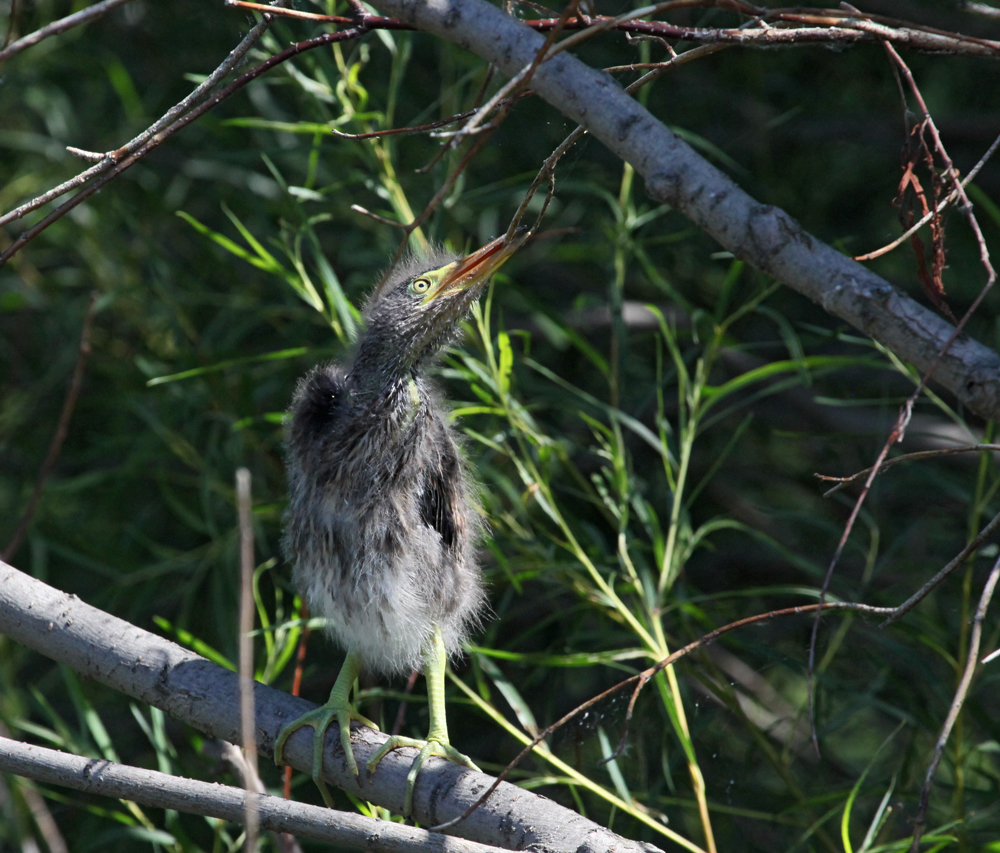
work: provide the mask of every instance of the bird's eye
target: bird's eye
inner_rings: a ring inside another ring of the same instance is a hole
[[[410,288],[411,293],[418,294],[424,294],[429,290],[431,283],[427,278],[417,278],[411,283]]]

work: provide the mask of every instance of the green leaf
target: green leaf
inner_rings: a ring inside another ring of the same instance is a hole
[[[497,343],[499,351],[498,376],[498,381],[501,392],[504,397],[508,394],[510,385],[510,375],[513,363],[513,355],[509,337],[505,331],[499,331],[497,338]]]

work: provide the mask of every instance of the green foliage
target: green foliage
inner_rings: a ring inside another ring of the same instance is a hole
[[[857,491],[823,499],[815,474],[847,475],[870,465],[916,378],[909,366],[728,256],[672,210],[648,203],[630,170],[585,139],[563,161],[545,227],[554,231],[510,260],[439,370],[479,477],[492,537],[482,544],[494,614],[449,685],[452,741],[487,770],[499,771],[537,732],[588,698],[720,625],[775,608],[814,601]],[[281,418],[298,378],[311,364],[345,355],[358,328],[360,303],[393,254],[401,234],[350,209],[353,203],[393,221],[411,222],[462,157],[451,150],[429,169],[440,141],[423,135],[354,140],[331,136],[428,122],[469,108],[489,73],[475,57],[427,35],[378,30],[361,41],[309,52],[263,76],[48,230],[0,272],[0,351],[6,379],[0,405],[0,488],[6,541],[27,501],[57,419],[90,290],[101,295],[84,387],[66,443],[15,566],[225,665],[237,658],[236,468],[252,470],[257,551],[257,677],[286,689],[300,628],[279,541],[285,496]],[[737,631],[659,675],[639,696],[622,755],[611,758],[625,724],[628,695],[604,701],[545,742],[511,777],[625,834],[669,849],[705,847],[701,803],[706,804],[719,850],[904,850],[927,765],[967,653],[969,620],[995,547],[991,545],[892,629],[847,614],[823,618],[814,692],[819,757],[808,739],[808,618],[782,620]],[[647,105],[763,201],[782,205],[822,238],[860,252],[892,233],[899,144],[893,75],[874,46],[851,51],[725,52],[681,69],[643,95]],[[182,75],[201,75],[221,61],[247,20],[220,5],[183,19],[170,4],[136,5],[15,57],[0,84],[0,205],[4,210],[76,173],[65,144],[106,151],[122,144],[189,91]],[[831,598],[896,605],[953,556],[996,510],[997,466],[986,454],[975,464],[957,457],[898,466],[877,480],[831,585]],[[0,638],[0,721],[17,736],[80,753],[230,783],[195,733]],[[503,230],[543,159],[572,128],[546,105],[527,98],[513,112],[410,244],[478,245]],[[927,849],[994,850],[1000,824],[1000,732],[997,663],[979,673],[936,778]],[[74,850],[231,850],[240,844],[239,827],[45,788],[42,792]],[[943,109],[985,110],[982,60],[912,57],[915,74]],[[984,431],[931,391],[921,399],[904,450]],[[954,221],[948,286],[956,314],[977,295],[977,250]],[[22,794],[29,783],[6,777],[12,797],[0,822],[0,849],[18,849],[37,834]],[[325,698],[338,667],[328,648],[314,635],[302,695]],[[364,713],[392,728],[403,684],[366,684]],[[611,34],[586,43],[580,55],[596,66],[629,62],[637,48]],[[305,23],[277,21],[252,61],[321,30]],[[875,268],[916,294],[912,257],[898,249]],[[994,173],[985,169],[976,195],[995,238]],[[405,730],[423,732],[422,689],[408,699]],[[26,14],[23,31],[64,13],[45,1]],[[970,163],[978,140],[959,139],[956,160]],[[976,320],[974,334],[996,342],[993,320]],[[1000,627],[989,617],[984,650],[996,648]],[[264,783],[277,790],[280,772],[263,761]],[[311,785],[297,782],[297,797],[318,801]],[[837,134],[840,121],[865,132]]]

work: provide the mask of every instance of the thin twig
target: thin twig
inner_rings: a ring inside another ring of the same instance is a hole
[[[996,274],[989,260],[989,255],[970,202],[959,182],[957,172],[948,157],[910,70],[888,42],[883,41],[883,46],[907,80],[931,128],[939,153],[946,162],[955,182],[971,225],[979,243],[981,260],[987,272],[987,279],[977,296],[938,351],[908,399],[901,408],[896,422],[873,465],[861,493],[856,501],[828,568],[820,593],[820,602],[823,602],[835,569],[874,479],[885,460],[892,445],[902,441],[916,402],[937,366],[960,334],[995,282]],[[813,688],[815,653],[822,607],[816,614],[811,633],[808,669],[810,722],[814,747],[818,753],[818,741],[816,733]],[[860,14],[855,8],[844,3],[854,14]],[[896,619],[910,608],[906,608],[892,618]]]
[[[1000,18],[1000,9],[991,5],[975,2],[971,0],[960,0],[957,7],[958,9],[993,18]]]
[[[959,447],[946,448],[908,453],[886,460],[881,466],[880,474],[899,463],[926,459],[941,456],[974,452],[1000,452],[1000,444],[979,444]],[[837,485],[823,493],[823,497],[827,497],[845,488],[851,483],[866,475],[873,470],[873,466],[846,477],[836,477],[828,475],[814,474],[818,479],[826,481],[836,481]]]
[[[447,118],[424,124],[356,134],[344,133],[335,128],[331,128],[331,134],[339,138],[349,140],[362,140],[397,135],[407,135],[427,132],[465,119],[475,114],[479,110],[476,108]],[[518,99],[533,95],[531,91],[518,93]],[[499,104],[506,104],[506,99]]]
[[[565,154],[587,131],[583,125],[579,125],[556,147],[543,163],[526,193],[508,229],[508,236],[511,236],[522,218],[528,204],[543,181],[552,181],[557,163]],[[625,88],[629,94],[633,94],[644,86],[656,80],[667,71],[691,61],[726,49],[729,45],[704,45],[675,56],[669,60],[651,65],[654,69]],[[546,208],[552,196],[551,189],[545,203]]]
[[[998,558],[984,586],[974,618],[969,643],[967,662],[946,719],[936,744],[933,757],[927,770],[921,794],[919,810],[914,821],[914,832],[910,853],[919,853],[919,843],[926,821],[931,787],[953,727],[962,708],[977,665],[984,618],[1000,576],[1000,558]]]
[[[920,108],[932,136],[938,155],[945,164],[947,174],[954,184],[954,190],[962,201],[962,206],[980,248],[980,260],[987,272],[988,280],[980,294],[980,298],[989,290],[996,278],[996,274],[992,267],[986,242],[974,213],[972,204],[966,193],[959,174],[944,146],[935,123],[909,68],[892,45],[885,41],[884,48],[900,67]]]
[[[631,35],[650,36],[708,44],[725,43],[751,48],[766,49],[794,45],[817,44],[848,46],[863,43],[875,43],[886,40],[912,49],[996,58],[1000,58],[1000,42],[973,37],[876,15],[865,16],[865,20],[882,22],[883,26],[877,33],[858,25],[859,21],[842,10],[824,9],[808,14],[782,9],[753,11],[756,7],[740,3],[732,3],[734,10],[754,17],[749,25],[733,28],[708,28],[679,26],[660,21],[619,20],[626,17],[631,18],[635,12],[617,19],[606,16],[570,19],[563,29],[600,31],[611,29]],[[558,18],[521,22],[542,33],[556,25]],[[689,5],[708,6],[708,2]]]
[[[235,67],[259,40],[270,26],[272,20],[267,16],[252,28],[240,43],[212,73],[185,98],[173,107],[152,125],[120,148],[107,154],[104,160],[67,181],[0,217],[0,226],[15,220],[82,185],[91,178],[109,169],[117,162],[143,145],[161,130],[169,126],[195,105],[202,102],[209,94]]]
[[[239,8],[271,14],[277,16],[317,22],[323,22],[347,24],[353,23],[353,19],[339,16],[304,12],[287,8],[274,8],[268,5],[240,0],[224,0],[224,5],[228,7]]]
[[[253,587],[254,565],[254,538],[252,518],[251,477],[249,470],[242,467],[236,471],[236,486],[240,543],[240,605],[239,638],[240,696],[242,743],[246,764],[245,787],[246,791],[245,814],[246,839],[244,848],[247,853],[255,853],[260,822],[256,781],[258,776],[254,698],[253,694],[254,674],[253,634],[255,618],[255,599]]]
[[[892,445],[902,440],[912,412],[912,406],[909,402],[900,411],[895,425],[871,468],[862,490],[853,507],[829,564],[820,591],[820,602],[813,620],[810,637],[807,672],[809,717],[811,738],[816,755],[820,754],[815,717],[814,684],[815,674],[815,655],[822,612],[834,572],[875,478]]]
[[[705,43],[724,42],[762,48],[801,43],[827,44],[869,42],[885,39],[917,49],[986,55],[995,58],[1000,54],[1000,43],[881,15],[864,15],[861,20],[880,23],[884,28],[878,33],[866,32],[850,12],[838,9],[767,8],[736,0],[720,3],[715,0],[673,0],[635,10],[617,17],[576,15],[568,17],[561,25],[561,18],[524,19],[521,23],[541,33],[552,29],[586,31],[580,38],[588,38],[603,31],[616,30],[630,36],[693,41]],[[716,8],[724,6],[751,19],[748,25],[737,28],[707,28],[678,26],[661,21],[637,20],[655,14],[686,8]],[[347,24],[356,23],[355,19],[282,10],[273,13],[313,21]],[[260,10],[268,7],[241,0],[226,0],[228,6]],[[386,25],[396,29],[414,29],[397,19],[385,18]],[[578,41],[568,41],[559,51],[574,46]],[[550,10],[537,7],[542,14],[549,14]]]
[[[486,102],[460,130],[435,135],[443,137],[454,137],[456,141],[474,133],[480,133],[487,128],[479,126],[487,116],[506,99],[514,100],[516,95],[526,88],[538,67],[559,50],[552,47],[567,21],[573,14],[581,0],[570,0],[554,27],[550,30],[544,42],[535,53],[531,62],[510,78],[506,84]],[[489,126],[498,126],[506,116],[510,108],[501,108],[500,114],[490,122]]]
[[[56,465],[69,430],[70,423],[80,394],[85,367],[91,351],[90,336],[97,303],[98,294],[93,291],[89,300],[83,323],[76,362],[70,383],[62,407],[56,429],[51,440],[47,454],[39,470],[32,493],[10,541],[0,557],[5,562],[9,562],[20,546],[35,513],[47,480]]]
[[[390,219],[374,213],[360,205],[356,204],[352,204],[350,209],[371,219],[380,224],[392,227],[407,229],[407,226],[399,221]]]
[[[318,22],[327,22],[355,26],[364,21],[367,28],[411,31],[416,30],[413,26],[394,18],[373,15],[358,3],[356,10],[357,14],[352,17],[348,17],[301,12],[296,10],[284,8],[276,8],[263,4],[248,2],[244,0],[225,0],[224,5],[231,7],[244,8],[280,17],[287,17]]]
[[[824,604],[804,605],[776,610],[744,618],[720,627],[691,642],[645,670],[622,681],[588,700],[572,710],[538,734],[504,769],[480,798],[458,817],[430,828],[431,831],[443,831],[452,827],[466,818],[487,801],[489,797],[523,759],[552,734],[576,716],[630,685],[647,683],[652,677],[692,652],[713,642],[720,637],[737,629],[783,617],[806,614],[817,611],[821,608],[828,610],[843,610],[878,615],[883,615],[892,612],[893,608],[879,607],[850,602],[828,602]]]
[[[119,6],[126,4],[133,0],[104,0],[80,11],[53,22],[5,46],[0,52],[0,63],[51,36],[59,34],[96,18]]]
[[[946,577],[987,542],[1000,526],[1000,512],[983,529],[979,534],[975,537],[945,566],[908,599],[896,608],[880,627],[886,627],[904,616]]]
[[[699,41],[716,46],[772,47],[805,44],[852,44],[859,41],[890,40],[917,49],[955,52],[1000,57],[1000,44],[926,27],[920,27],[880,16],[868,16],[867,21],[880,21],[884,26],[876,33],[866,31],[863,25],[840,10],[818,10],[818,14],[803,14],[799,11],[768,10],[735,0],[728,0],[726,5],[733,10],[760,20],[762,24],[756,28],[744,26],[731,30],[678,27],[655,21],[628,20],[614,24],[613,28],[627,33]],[[95,176],[108,170],[128,154],[140,148],[149,139],[206,96],[270,24],[269,12],[220,68],[188,97],[155,124],[125,146],[108,154],[104,160],[70,180],[0,217],[0,225],[10,222],[82,185]],[[525,21],[525,25],[542,32],[564,29],[588,29],[598,33],[620,19],[598,16]],[[342,20],[364,28],[409,30],[413,27],[395,19],[366,14]],[[685,0],[646,8],[645,14],[674,8],[717,5],[709,0],[694,2]],[[826,26],[782,28],[764,24],[765,19],[783,24],[822,23]],[[39,232],[34,231],[15,242],[15,252]],[[60,209],[57,219],[76,204]],[[42,230],[55,220],[46,218]],[[562,51],[564,42],[553,49]]]
[[[436,193],[423,209],[414,219],[411,223],[402,226],[405,234],[398,247],[391,263],[376,287],[376,292],[382,288],[390,275],[405,253],[408,243],[409,235],[426,221],[443,201],[458,178],[489,140],[496,127],[493,127],[478,137],[453,170],[449,173]],[[388,224],[395,226],[399,224],[388,220]]]
[[[955,201],[958,197],[958,190],[954,189],[933,209],[897,238],[884,246],[863,255],[855,256],[854,260],[861,262],[874,259],[893,250],[907,240],[934,217]],[[985,164],[989,161],[1000,146],[1000,136],[998,136],[980,159],[961,182],[963,190],[976,176]]]
[[[206,755],[218,755],[219,761],[234,774],[239,783],[249,790],[254,790],[257,794],[266,795],[268,790],[256,773],[250,770],[245,754],[238,745],[222,739],[206,740],[202,748],[202,753]],[[270,834],[276,848],[282,853],[302,853],[301,848],[294,836],[285,832],[276,832],[272,830]]]
[[[294,44],[242,75],[219,92],[213,95],[166,127],[120,162],[112,158],[119,152],[113,152],[110,156],[108,171],[21,235],[0,255],[0,266],[55,221],[116,178],[167,139],[241,89],[251,81],[277,65],[306,51],[332,43],[356,38],[368,31],[363,24],[352,29],[326,34]],[[102,163],[83,174],[96,174],[101,171]]]
[[[308,644],[311,631],[309,624],[309,612],[306,603],[300,600],[297,618],[301,623],[302,627],[295,655],[295,664],[291,694],[297,697],[301,695],[301,687]],[[283,774],[283,797],[291,800],[291,788],[293,769],[290,765],[286,765]]]

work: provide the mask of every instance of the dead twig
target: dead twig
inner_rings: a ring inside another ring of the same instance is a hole
[[[244,807],[246,834],[244,849],[248,853],[255,853],[260,823],[259,808],[258,772],[255,723],[253,634],[255,609],[254,584],[254,538],[252,517],[251,476],[248,469],[241,467],[236,471],[236,490],[240,544],[239,673],[239,684],[242,740],[246,771],[244,785],[246,792]]]
[[[933,757],[928,767],[921,793],[920,803],[917,815],[914,821],[914,832],[911,847],[911,853],[919,853],[920,840],[926,821],[931,787],[953,727],[964,704],[977,665],[984,618],[1000,576],[1000,558],[998,558],[984,586],[973,621],[966,664],[946,719],[936,744]]]
[[[1000,527],[1000,513],[998,513],[951,561],[938,572],[907,600],[893,610],[881,627],[886,627],[899,619],[911,610],[948,575],[962,564],[991,538]]]
[[[104,0],[80,11],[53,22],[9,44],[5,44],[0,53],[0,63],[49,37],[59,34],[77,26],[87,23],[119,6],[125,5],[133,0]],[[11,9],[11,22],[14,18],[14,9]],[[11,23],[11,28],[8,32],[8,36],[13,31]]]
[[[76,178],[74,183],[88,176],[99,174],[106,167],[106,172],[17,238],[0,256],[0,266],[55,221],[109,183],[181,129],[197,119],[255,79],[272,68],[303,52],[336,42],[353,39],[368,31],[363,23],[356,27],[334,33],[329,33],[294,44],[239,77],[227,86],[169,124],[121,160],[116,159],[122,150],[109,154],[105,165],[104,161]]]
[[[291,694],[296,697],[300,696],[304,670],[304,666],[311,629],[309,625],[309,612],[307,606],[303,600],[299,606],[297,618],[301,623],[302,631],[299,638],[295,656],[295,664]],[[283,799],[291,799],[291,787],[293,768],[286,764],[283,775]]]
[[[505,780],[519,763],[541,743],[573,718],[627,687],[634,684],[629,706],[630,715],[639,691],[652,677],[694,651],[715,641],[720,637],[737,629],[784,617],[806,614],[820,610],[842,610],[881,615],[893,612],[893,608],[879,607],[850,602],[828,602],[824,604],[804,605],[776,610],[744,618],[720,627],[691,642],[645,670],[620,682],[575,708],[542,731],[508,764],[491,785],[467,810],[454,819],[430,828],[431,831],[443,831],[456,825],[485,803],[501,782]]]
[[[981,261],[987,273],[987,279],[979,293],[924,372],[911,395],[901,408],[894,426],[869,472],[863,489],[856,501],[828,568],[820,593],[820,601],[823,602],[836,567],[874,479],[885,460],[892,445],[902,441],[916,402],[934,371],[957,338],[994,284],[996,277],[982,233],[972,211],[972,206],[961,185],[958,174],[946,152],[911,72],[889,42],[883,41],[884,48],[906,80],[920,107],[928,128],[932,135],[936,149],[946,164],[947,172],[953,181],[979,245]],[[821,608],[816,614],[811,633],[808,668],[810,715],[814,747],[818,753],[818,740],[816,734],[812,685],[814,677],[815,652],[821,615]],[[844,8],[857,15],[862,14],[845,2]],[[873,24],[870,31],[879,31],[877,26]],[[906,612],[904,608],[893,620]]]
[[[185,98],[173,107],[139,135],[115,151],[107,153],[99,163],[61,184],[0,217],[0,227],[15,220],[84,184],[92,178],[111,168],[114,164],[138,149],[158,133],[205,99],[237,65],[251,48],[257,43],[271,23],[271,19],[266,17],[252,28],[240,43],[212,73]]]
[[[979,444],[960,447],[946,448],[908,453],[887,460],[881,465],[880,473],[902,462],[921,460],[941,456],[974,452],[1000,452],[1000,444]],[[838,484],[822,494],[826,498],[845,488],[851,483],[865,476],[873,470],[873,466],[846,477],[838,477],[827,475],[817,474],[813,476],[825,481],[834,481]]]
[[[863,255],[855,256],[854,260],[861,262],[874,259],[896,248],[908,239],[922,227],[930,221],[932,217],[939,213],[958,198],[958,190],[954,189],[948,196],[942,200],[935,209],[930,211],[897,238],[884,246]],[[960,182],[963,189],[971,182],[1000,146],[1000,136],[998,136],[976,164]]]

